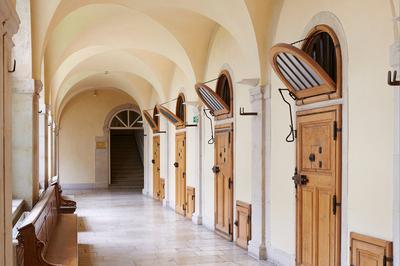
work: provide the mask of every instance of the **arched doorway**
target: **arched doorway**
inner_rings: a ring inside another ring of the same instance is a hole
[[[122,188],[143,189],[144,181],[143,152],[143,139],[144,135],[143,130],[143,123],[141,114],[133,109],[126,109],[120,111],[114,115],[110,122],[109,129],[109,138],[110,148],[109,152],[110,168],[110,187]]]

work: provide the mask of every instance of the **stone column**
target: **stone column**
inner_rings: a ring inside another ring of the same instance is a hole
[[[251,109],[259,115],[252,117],[252,167],[251,174],[252,204],[251,231],[251,241],[249,241],[248,254],[258,259],[266,259],[266,242],[265,238],[266,232],[266,186],[265,165],[266,161],[265,150],[266,146],[265,135],[265,130],[266,116],[264,100],[264,86],[259,86],[249,90],[251,103]]]
[[[192,217],[192,222],[196,224],[202,224],[202,186],[203,164],[203,152],[204,154],[203,148],[202,129],[203,131],[202,115],[203,107],[195,105],[196,108],[190,108],[196,110],[198,117],[198,122],[196,130],[198,140],[196,149],[197,151],[197,174],[195,197],[195,212]],[[187,105],[187,109],[188,107],[191,105]],[[187,122],[190,124],[193,122]]]
[[[49,133],[49,129],[51,125],[52,124],[49,124],[51,113],[51,109],[49,105],[45,105],[45,109],[44,126],[44,142],[45,140],[44,147],[44,156],[45,163],[44,161],[45,168],[44,172],[45,180],[45,188],[47,188],[49,184],[50,173],[49,169],[49,165],[51,160],[50,158],[51,154],[50,155],[49,145],[51,137]]]

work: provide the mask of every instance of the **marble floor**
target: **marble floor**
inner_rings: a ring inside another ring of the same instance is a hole
[[[74,194],[78,207],[77,211],[79,218],[79,265],[105,265],[109,266],[130,265],[263,265],[271,265],[264,262],[257,261],[248,256],[246,251],[223,239],[204,227],[195,225],[190,221],[170,210],[162,207],[160,203],[142,195],[138,192],[134,192],[126,190],[94,190],[90,191],[65,191],[65,194]]]

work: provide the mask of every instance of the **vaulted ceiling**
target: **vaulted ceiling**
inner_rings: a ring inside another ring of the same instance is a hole
[[[223,28],[236,42],[248,64],[257,65],[250,68],[258,78],[263,75],[264,44],[268,30],[253,27],[253,22],[260,24],[263,20],[267,21],[266,12],[271,1],[267,0],[146,0],[37,0],[31,2],[32,18],[33,78],[43,80],[45,87],[46,102],[55,107],[56,112],[72,97],[83,90],[99,87],[115,87],[131,95],[141,107],[145,108],[149,97],[156,97],[160,101],[166,100],[173,75],[177,71],[182,73],[189,85],[204,80],[211,43],[217,30]]]

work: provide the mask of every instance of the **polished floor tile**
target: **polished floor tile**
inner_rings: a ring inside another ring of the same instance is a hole
[[[90,265],[121,266],[130,265],[150,265],[154,266],[161,265],[270,265],[264,262],[260,262],[248,256],[246,251],[223,239],[204,227],[196,225],[173,211],[162,207],[160,203],[137,192],[125,190],[93,190],[89,191],[66,191],[66,194],[73,194],[78,206],[77,212],[79,217],[79,265],[85,266]]]

